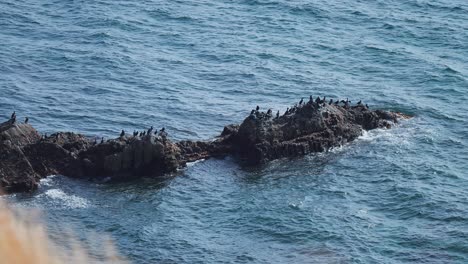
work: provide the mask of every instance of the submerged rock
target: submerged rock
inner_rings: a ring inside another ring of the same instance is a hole
[[[283,115],[273,118],[270,111],[266,113],[254,111],[239,125],[226,126],[219,137],[210,141],[182,141],[174,143],[165,136],[161,137],[153,135],[139,136],[124,136],[99,143],[80,134],[59,132],[42,138],[30,124],[17,124],[10,121],[0,124],[0,188],[5,192],[25,192],[35,190],[40,179],[49,175],[58,174],[79,178],[109,180],[124,180],[142,177],[156,177],[173,172],[190,162],[211,157],[234,155],[249,164],[258,164],[279,158],[299,156],[314,152],[320,152],[353,140],[362,134],[362,130],[369,130],[377,128],[390,128],[398,119],[406,116],[396,113],[379,110],[372,111],[362,105],[352,106],[310,102],[293,108]]]

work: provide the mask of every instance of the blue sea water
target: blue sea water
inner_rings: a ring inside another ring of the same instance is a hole
[[[39,191],[31,195],[14,195],[7,197],[15,206],[41,209],[51,235],[59,237],[62,225],[68,226],[80,236],[94,232],[111,236],[120,252],[135,263],[468,263],[468,2],[464,0],[378,0],[366,1],[244,0],[142,1],[0,0],[0,118],[7,119],[14,110],[20,119],[29,116],[30,122],[43,133],[75,131],[91,136],[116,137],[120,131],[165,126],[173,139],[209,139],[219,134],[225,124],[238,123],[257,105],[283,111],[301,98],[311,95],[362,100],[371,107],[401,111],[415,116],[392,129],[371,131],[352,143],[329,152],[301,158],[275,161],[259,168],[243,168],[230,158],[209,160],[190,165],[175,177],[162,181],[147,179],[124,184],[103,185],[54,176],[42,181]]]

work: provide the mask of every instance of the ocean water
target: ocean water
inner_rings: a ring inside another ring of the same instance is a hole
[[[468,2],[464,0],[385,0],[364,1],[246,0],[140,1],[0,0],[0,118],[5,119],[15,110],[20,120],[28,115],[32,124],[43,133],[73,131],[92,136],[116,137],[122,128],[128,131],[165,126],[172,139],[209,139],[219,134],[224,125],[240,122],[256,106],[282,110],[309,95],[362,100],[371,107],[400,111],[415,116],[390,130],[377,130],[366,133],[355,142],[329,152],[300,158],[279,160],[258,168],[243,168],[231,158],[198,162],[163,180],[144,179],[129,183],[103,185],[56,176],[44,179],[36,193],[7,196],[14,206],[41,210],[52,236],[60,237],[63,225],[84,238],[90,233],[107,234],[113,239],[119,251],[135,263],[468,263]]]

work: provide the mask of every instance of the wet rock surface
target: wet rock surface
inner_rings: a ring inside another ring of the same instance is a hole
[[[0,187],[5,193],[34,191],[37,187],[40,179],[50,175],[56,174],[85,179],[97,179],[102,181],[135,179],[141,177],[157,177],[173,172],[191,162],[202,159],[232,155],[238,157],[240,161],[254,165],[285,157],[294,157],[327,150],[353,140],[362,134],[363,130],[369,130],[377,128],[389,128],[400,118],[407,118],[401,114],[379,110],[372,111],[363,105],[350,106],[346,101],[340,104],[329,104],[319,99],[290,108],[284,115],[272,116],[271,111],[263,112],[252,110],[251,114],[239,125],[227,125],[218,138],[208,141],[187,141],[173,142],[167,138],[166,133],[130,136],[123,135],[117,138],[99,142],[83,135],[67,132],[61,132],[42,137],[31,125],[10,121],[0,124]]]

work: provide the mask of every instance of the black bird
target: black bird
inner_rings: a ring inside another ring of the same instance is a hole
[[[299,105],[302,105],[304,97],[303,99],[302,97],[299,103]]]
[[[290,109],[288,108],[290,107],[288,107],[285,112],[285,115],[288,114]]]
[[[326,95],[322,101],[322,103],[326,103]]]
[[[139,135],[140,137],[143,136],[143,132],[140,132]]]
[[[279,110],[278,109],[276,116],[276,118],[279,118],[280,114]]]
[[[340,103],[339,98],[336,102],[335,100],[335,105],[338,105]]]
[[[341,100],[341,104],[342,103],[346,104],[346,101],[345,100]]]
[[[365,105],[367,109],[370,107],[366,104],[367,105]]]
[[[25,119],[25,124],[28,124],[29,118],[27,116]]]
[[[147,134],[150,135],[153,130],[153,126],[152,126],[148,129]]]
[[[11,116],[11,119],[15,118],[16,120],[16,112],[14,111]]]
[[[120,134],[120,137],[123,137],[125,135],[125,131],[123,129]]]
[[[11,123],[11,124],[15,124],[16,122],[16,115],[14,116],[10,119]]]
[[[100,143],[103,144],[104,142],[104,136],[103,138],[102,136],[101,141]]]
[[[147,135],[146,134],[146,131],[143,131],[143,136]]]
[[[270,109],[268,109],[267,114],[267,115],[271,115],[272,114],[272,110]]]
[[[259,111],[260,108],[257,104],[256,111]]]
[[[334,104],[333,103],[333,99],[330,99],[329,104],[330,105]]]
[[[361,99],[357,104],[357,105],[361,105],[362,103]]]
[[[255,109],[253,109],[250,114],[251,115],[253,115],[255,113]]]
[[[320,104],[321,100],[319,96],[318,96],[315,101],[317,104]]]
[[[97,138],[95,137],[93,145],[96,145],[97,143]]]
[[[314,96],[310,95],[309,100],[310,103],[313,102],[313,97]]]
[[[164,127],[159,131],[161,132],[165,132],[165,127]]]

